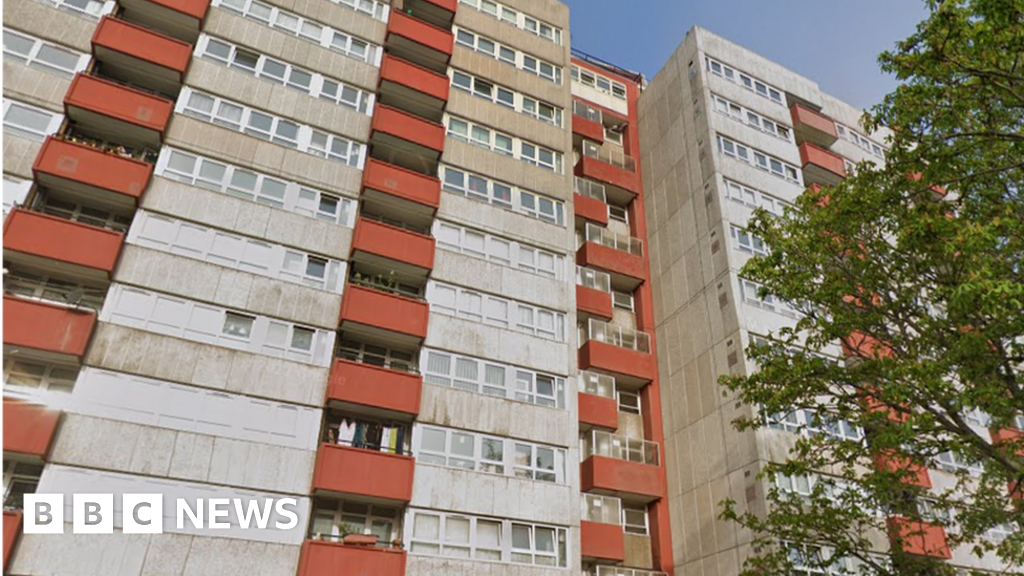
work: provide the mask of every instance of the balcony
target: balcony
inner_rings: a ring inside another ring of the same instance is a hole
[[[3,515],[3,570],[5,574],[9,567],[10,559],[19,536],[21,532],[22,516],[22,510],[12,511],[4,510]]]
[[[902,478],[905,483],[927,489],[933,488],[929,472],[927,468],[921,465],[915,464],[905,457],[890,453],[883,454],[875,454],[872,459],[876,467],[882,470],[890,472],[894,472],[902,470],[906,471],[910,474]]]
[[[621,525],[600,523],[583,520],[580,524],[581,544],[581,556],[583,560],[595,562],[622,563],[625,558],[625,552],[624,533]]]
[[[952,554],[947,541],[945,529],[941,526],[922,521],[897,516],[887,519],[890,537],[897,543],[901,544],[904,551],[909,554],[947,560],[951,558]]]
[[[73,80],[64,100],[65,113],[78,129],[103,139],[120,142],[128,146],[146,148],[158,148],[162,141],[162,135],[171,117],[174,104],[170,100],[107,80],[78,73]]]
[[[613,316],[613,303],[611,293],[611,278],[608,273],[583,267],[577,265],[576,288],[576,305],[578,313],[583,317],[595,317],[606,320],[611,320]]]
[[[420,19],[443,29],[450,30],[453,22],[458,2],[458,0],[405,0],[405,7]]]
[[[33,167],[33,173],[37,182],[48,189],[61,192],[67,199],[84,205],[113,206],[117,208],[134,208],[149,183],[153,168],[150,164],[115,154],[107,153],[95,148],[50,137],[45,141]]]
[[[574,211],[578,225],[583,225],[588,221],[607,226],[609,218],[609,211],[607,203],[606,188],[600,184],[574,176]]]
[[[303,544],[299,561],[298,576],[320,576],[328,574],[332,576],[405,576],[406,551],[368,546],[347,545],[340,543],[315,540],[306,540]]]
[[[616,399],[616,385],[615,378],[609,375],[586,371],[582,371],[579,376],[578,415],[581,430],[585,431],[594,428],[599,428],[614,431],[618,428],[618,403]]]
[[[640,181],[637,171],[635,159],[616,150],[603,148],[592,142],[584,141],[581,149],[582,153],[574,169],[574,175],[606,184],[613,188],[608,191],[609,195],[616,204],[625,205],[632,201],[640,192]]]
[[[60,419],[60,411],[49,409],[42,405],[30,403],[5,397],[3,401],[3,452],[28,456],[34,459],[45,460],[47,456]],[[7,301],[5,297],[5,311],[7,311]]]
[[[377,105],[371,124],[370,144],[375,158],[384,159],[391,163],[426,174],[434,174],[445,144],[445,130],[442,125],[385,105]]]
[[[604,143],[604,128],[602,112],[598,109],[587,105],[577,100],[573,100],[572,109],[572,131],[577,145],[582,145],[582,139],[595,142],[599,145]]]
[[[313,480],[313,488],[316,492],[351,496],[394,504],[410,502],[412,493],[415,460],[410,456],[393,454],[379,451],[349,447],[337,444],[322,443],[318,451]]]
[[[806,142],[799,146],[805,185],[818,184],[822,186],[829,186],[837,184],[847,177],[843,158],[829,151]]]
[[[666,489],[661,469],[658,444],[644,440],[627,438],[622,436],[594,430],[584,436],[581,469],[581,491],[618,497],[631,502],[648,503],[663,497]]]
[[[656,373],[655,361],[650,349],[650,338],[647,333],[631,330],[590,318],[587,324],[586,340],[578,352],[579,370],[595,370],[614,375],[618,386],[634,391],[652,381]]]
[[[342,408],[358,407],[363,411],[375,416],[410,419],[419,413],[422,388],[422,375],[399,371],[344,359],[336,358],[332,366],[328,383],[327,396],[328,402]]]
[[[422,67],[393,56],[385,54],[382,60],[378,93],[380,103],[435,121],[440,122],[448,100],[450,85],[450,81],[447,76]]]
[[[589,223],[585,227],[585,241],[578,250],[576,256],[576,265],[605,270],[610,274],[612,287],[618,290],[632,292],[647,278],[647,264],[643,256],[643,245],[640,239],[616,233],[606,228]]]
[[[353,237],[351,259],[370,267],[387,270],[392,270],[399,276],[408,277],[425,278],[434,265],[435,242],[433,238],[389,224],[362,217],[357,222]]]
[[[200,30],[210,5],[210,0],[122,0],[118,3],[125,9],[121,17],[190,44],[194,44],[198,38]]]
[[[389,17],[384,45],[387,52],[402,59],[441,74],[446,73],[446,68],[452,54],[454,43],[454,37],[450,30],[436,26],[402,12],[392,11]]]
[[[441,191],[440,181],[435,177],[426,175],[375,159],[369,158],[364,169],[361,195],[365,206],[372,213],[387,214],[408,223],[428,228],[440,203]]]
[[[5,351],[9,353],[15,349],[25,348],[56,359],[80,361],[85,352],[97,317],[93,312],[74,310],[53,304],[7,296],[3,297],[3,339]]]
[[[54,216],[19,208],[11,211],[5,220],[3,237],[4,249],[4,259],[12,263],[23,265],[71,277],[104,280],[109,279],[117,261],[123,239],[122,233]]]
[[[817,111],[797,103],[792,106],[790,110],[794,128],[795,139],[798,144],[807,142],[823,148],[828,148],[837,141],[838,137],[835,123],[832,119]]]
[[[162,93],[177,94],[181,87],[191,56],[192,48],[190,44],[106,15],[100,21],[92,38],[92,51],[94,56],[102,65],[103,74],[121,81],[130,82]]]
[[[401,345],[419,345],[426,336],[429,313],[429,305],[424,301],[411,298],[394,293],[349,283],[344,294],[340,318],[342,330],[350,334],[356,339],[380,340]]]

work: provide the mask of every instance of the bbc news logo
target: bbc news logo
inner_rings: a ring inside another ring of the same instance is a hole
[[[194,529],[225,530],[234,528],[249,529],[253,527],[263,529],[291,530],[298,525],[297,500],[293,498],[267,499],[211,498],[188,499],[178,498],[175,502],[175,524],[178,531],[187,530],[186,522]],[[126,494],[121,497],[120,525],[124,534],[159,534],[164,532],[164,496],[160,494]],[[114,534],[115,515],[114,494],[72,494],[72,534]],[[28,534],[63,534],[65,529],[65,494],[24,494],[24,510],[23,531]],[[276,514],[278,519],[271,523],[271,517]]]

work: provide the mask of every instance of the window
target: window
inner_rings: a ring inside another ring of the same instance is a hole
[[[563,378],[490,361],[425,348],[421,353],[420,364],[423,368],[424,382],[529,403],[561,409],[565,408],[565,382]]]
[[[979,461],[971,461],[964,455],[951,451],[939,453],[936,459],[936,467],[951,473],[955,473],[964,470],[971,474],[976,476],[981,474],[983,470],[983,464]]]
[[[612,143],[622,146],[622,133],[620,130],[606,126],[604,126],[604,141]]]
[[[564,257],[547,251],[467,228],[455,225],[435,219],[433,234],[440,248],[452,250],[543,276],[560,279],[564,268]]]
[[[619,390],[617,393],[618,408],[619,412],[641,415],[641,398],[639,393],[625,390]]]
[[[649,535],[648,522],[648,514],[647,507],[643,505],[623,504],[622,511],[623,518],[622,523],[626,533],[641,535]]]
[[[3,213],[4,217],[14,208],[23,205],[26,198],[32,186],[32,181],[4,174],[3,177]]]
[[[801,172],[797,167],[775,158],[719,135],[718,139],[720,151],[724,154],[751,165],[791,182],[802,185]]]
[[[23,495],[35,493],[43,469],[43,465],[32,464],[10,460],[3,460],[4,510],[20,510],[24,508]]]
[[[415,355],[410,352],[401,351],[373,344],[342,339],[339,344],[338,356],[344,359],[399,371],[416,373],[417,369]]]
[[[376,66],[380,64],[381,47],[354,37],[325,25],[255,0],[214,0],[212,4],[238,13],[245,17],[260,23],[336,51],[354,59]],[[387,8],[383,5],[376,7],[377,2],[373,2],[375,7],[371,9],[376,17],[381,17],[387,14]],[[338,4],[352,6],[357,2],[363,5],[370,5],[364,0],[331,0]]]
[[[757,235],[751,233],[740,227],[735,225],[730,225],[731,235],[735,244],[736,249],[750,254],[763,255],[767,255],[768,251],[762,239]]]
[[[59,306],[86,309],[101,310],[106,290],[75,282],[70,282],[49,276],[30,273],[22,270],[9,270],[4,277],[4,293],[16,295],[23,298],[52,303]]]
[[[561,108],[537,100],[491,82],[451,68],[449,72],[451,86],[502,106],[506,107],[554,126],[561,127],[563,112]]]
[[[370,534],[378,537],[380,542],[387,543],[399,538],[401,534],[401,517],[398,509],[391,507],[339,500],[317,499],[314,503],[313,518],[310,537],[320,540],[340,541],[346,533],[357,534]]]
[[[565,224],[565,210],[563,202],[466,171],[448,166],[441,166],[442,187],[446,191],[458,193],[473,199],[497,205],[507,209],[522,213],[531,217],[561,226]]]
[[[836,123],[837,134],[841,138],[851,142],[871,154],[881,159],[885,158],[885,149],[861,134],[841,124]]]
[[[3,113],[3,126],[9,135],[14,135],[35,140],[41,140],[57,131],[63,121],[63,115],[44,110],[39,108],[4,98],[2,107]]]
[[[547,62],[536,58],[465,29],[454,25],[452,30],[455,37],[455,43],[462,46],[504,63],[514,66],[522,70],[551,81],[557,84],[561,84],[562,69]]]
[[[242,198],[278,208],[350,227],[354,224],[355,211],[354,201],[288,181],[269,176],[193,154],[173,149],[165,146],[162,150],[155,169],[156,174],[173,180]]]
[[[609,219],[623,223],[628,224],[628,210],[624,207],[608,204],[608,211]]]
[[[469,289],[433,282],[428,285],[427,299],[431,304],[432,310],[468,320],[496,326],[561,342],[565,342],[565,314],[506,299],[484,294]]]
[[[528,163],[550,170],[561,173],[563,155],[558,152],[509,136],[478,124],[446,115],[445,120],[448,137],[475,145],[495,152],[502,155],[516,158]]]
[[[459,3],[470,6],[500,21],[532,33],[560,45],[561,41],[561,29],[548,24],[514,10],[502,4],[489,0],[459,0]]]
[[[735,69],[710,58],[705,58],[707,70],[718,76],[722,77],[731,82],[739,84],[745,88],[761,96],[779,104],[785,105],[785,101],[780,90]]]
[[[415,454],[418,461],[438,465],[530,479],[543,482],[565,483],[565,463],[566,451],[562,449],[504,438],[434,426],[420,425],[416,430]]]
[[[757,190],[727,179],[724,180],[727,195],[730,200],[740,203],[753,208],[764,208],[766,211],[775,215],[781,215],[785,207],[790,205],[778,198],[764,192]]]
[[[3,49],[5,57],[17,60],[31,67],[54,73],[70,79],[74,74],[83,70],[87,67],[90,56],[79,52],[66,49],[57,45],[26,34],[4,29],[3,34]]]
[[[614,307],[632,312],[634,309],[634,298],[632,293],[628,292],[613,291],[612,292]]]
[[[792,129],[767,118],[759,114],[712,93],[712,99],[716,110],[732,118],[785,141],[792,142]]]
[[[44,3],[50,4],[55,6],[59,9],[75,13],[92,18],[98,18],[101,14],[108,13],[112,10],[113,6],[98,0],[44,0]]]
[[[626,87],[623,83],[612,80],[589,69],[583,68],[576,65],[571,66],[572,79],[584,85],[595,88],[600,91],[622,100],[626,100]]]
[[[507,563],[531,564],[562,567],[567,567],[567,530],[563,528],[514,522],[506,520],[469,516],[460,514],[412,509],[409,514],[411,519],[409,531],[410,550],[411,554],[477,559]]]
[[[70,393],[73,388],[79,371],[79,367],[44,363],[18,359],[8,356],[3,363],[3,376],[5,386],[10,387],[9,392],[18,389],[26,389],[64,393]]]
[[[141,210],[136,213],[136,223],[129,232],[127,242],[269,277],[281,279],[335,293],[341,293],[345,271],[345,263],[323,258],[283,246],[214,229]]]
[[[798,409],[785,414],[766,415],[768,427],[792,433],[798,433],[808,435],[824,434],[837,438],[860,442],[864,436],[864,431],[845,420],[838,420],[820,416],[807,409]]]
[[[233,44],[204,34],[197,43],[197,54],[272,82],[290,87],[315,97],[324,99],[368,115],[372,115],[373,94],[361,89],[356,88],[314,72],[243,49]]]
[[[743,301],[749,305],[760,308],[792,318],[799,318],[804,315],[798,308],[789,303],[777,299],[771,294],[759,295],[763,285],[744,279],[740,278],[740,291]]]
[[[580,266],[577,266],[577,285],[609,293],[611,292],[610,280],[610,275],[606,272],[601,271]]]
[[[42,195],[42,202],[35,207],[41,212],[76,222],[125,233],[131,221],[131,217],[113,213],[82,205]]]

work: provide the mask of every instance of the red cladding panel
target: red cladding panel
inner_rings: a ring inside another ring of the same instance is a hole
[[[586,492],[594,491],[611,492],[617,494],[631,494],[654,498],[664,497],[665,488],[660,466],[656,466],[595,455],[588,458],[581,464],[581,491]]]
[[[14,547],[21,532],[22,514],[21,510],[15,511],[7,511],[6,509],[3,513],[3,570],[6,573]]]
[[[641,280],[645,280],[647,275],[645,259],[641,256],[593,242],[585,242],[576,254],[576,263],[581,266],[596,268]]]
[[[630,171],[588,156],[581,156],[574,170],[575,175],[611,185],[638,195],[640,191],[640,179],[635,171]]]
[[[361,218],[355,228],[352,246],[353,250],[363,251],[428,270],[433,268],[435,249],[435,239],[388,224]]]
[[[584,370],[592,368],[612,373],[630,376],[648,381],[653,380],[656,374],[655,360],[653,355],[594,340],[589,340],[579,349],[579,369]]]
[[[791,116],[795,127],[804,126],[833,139],[838,137],[834,121],[825,115],[799,104],[794,104],[791,108]]]
[[[613,314],[612,294],[598,290],[577,285],[576,288],[576,296],[577,310],[581,311],[594,316],[610,320]]]
[[[48,409],[45,406],[4,398],[3,403],[3,448],[4,452],[21,454],[45,459],[47,455],[60,419],[60,411]]]
[[[141,196],[149,182],[152,172],[151,164],[114,154],[109,154],[87,146],[70,143],[50,137],[46,140],[33,167],[33,171],[37,178],[42,178],[49,182],[51,178],[63,179],[118,193],[137,199]]]
[[[440,153],[444,151],[445,135],[444,128],[441,124],[435,123],[388,106],[377,104],[371,126],[372,131],[384,133]]]
[[[390,14],[387,29],[388,35],[394,34],[406,38],[430,49],[444,54],[450,57],[453,51],[454,37],[451,32],[432,25],[409,15],[393,10]]]
[[[902,541],[903,550],[910,554],[922,556],[930,556],[935,558],[947,560],[952,557],[951,551],[948,544],[944,527],[921,521],[917,521],[901,517],[894,517],[888,519],[890,537],[898,541]]]
[[[618,406],[615,398],[609,398],[578,392],[578,413],[580,422],[595,427],[615,431],[618,427]]]
[[[188,66],[191,56],[192,48],[190,44],[120,20],[106,16],[100,22],[92,38],[93,48],[102,47],[140,59],[174,71],[183,76]]]
[[[96,317],[93,312],[75,311],[56,305],[13,297],[3,296],[3,343],[12,346],[39,350],[81,358],[84,354],[95,323]]]
[[[580,525],[581,541],[581,557],[607,562],[620,563],[625,560],[625,551],[624,534],[622,526],[617,524],[609,524],[593,522],[583,520]]]
[[[450,84],[448,77],[391,55],[385,54],[382,60],[380,81],[387,80],[410,88],[434,98],[447,102],[449,94]]]
[[[575,114],[573,114],[571,120],[573,133],[589,140],[602,144],[604,141],[604,127],[602,124]]]
[[[333,444],[323,443],[318,451],[313,480],[313,488],[317,490],[375,498],[391,501],[406,502],[411,500],[415,462],[412,457]]]
[[[8,214],[4,227],[3,241],[5,250],[25,253],[75,265],[100,270],[108,273],[112,272],[117,261],[123,238],[121,233],[23,209],[16,209]]]
[[[575,215],[596,223],[606,226],[608,222],[608,205],[605,203],[593,198],[576,193],[574,193],[574,211]]]
[[[368,546],[357,546],[338,543],[307,540],[303,545],[300,555],[298,576],[404,576],[406,561],[405,551]]]
[[[428,303],[372,289],[349,284],[344,295],[341,316],[341,321],[349,321],[422,338],[426,336],[429,312]]]
[[[422,376],[351,361],[339,358],[334,361],[330,375],[327,394],[328,399],[384,409],[414,415],[418,414],[420,405],[422,386]]]
[[[804,143],[800,144],[799,148],[802,164],[805,168],[809,165],[813,165],[832,173],[838,177],[845,178],[846,174],[845,164],[843,158],[829,151],[809,143]]]
[[[76,107],[156,131],[162,133],[165,129],[173,111],[173,102],[165,99],[106,80],[91,76],[79,74],[73,80],[64,101],[66,107]]]

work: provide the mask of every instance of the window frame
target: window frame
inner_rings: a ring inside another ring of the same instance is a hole
[[[420,352],[419,361],[424,383],[458,389],[519,402],[563,410],[567,407],[566,394],[566,379],[560,376],[498,362],[431,348],[423,347]],[[537,403],[537,395],[519,394],[517,383],[525,379],[528,374],[535,386],[539,378],[551,379],[554,392],[554,405]],[[447,372],[443,373],[433,367],[432,358],[447,365]],[[501,382],[495,381],[490,377],[501,373]],[[472,366],[473,378],[468,377],[468,366]],[[460,366],[464,371],[460,375]]]
[[[558,66],[482,35],[457,25],[453,25],[452,30],[455,44],[489,57],[503,63],[511,65],[523,71],[540,77],[557,85],[562,85],[562,67]],[[544,72],[546,66],[551,70],[550,74]]]
[[[40,141],[57,132],[63,123],[64,115],[22,102],[4,97],[2,101],[2,111],[3,117],[2,124],[8,135],[14,135],[33,140]],[[37,129],[14,124],[8,120],[8,115],[12,109],[22,109],[33,114],[42,114],[47,116],[47,127],[41,131]]]

